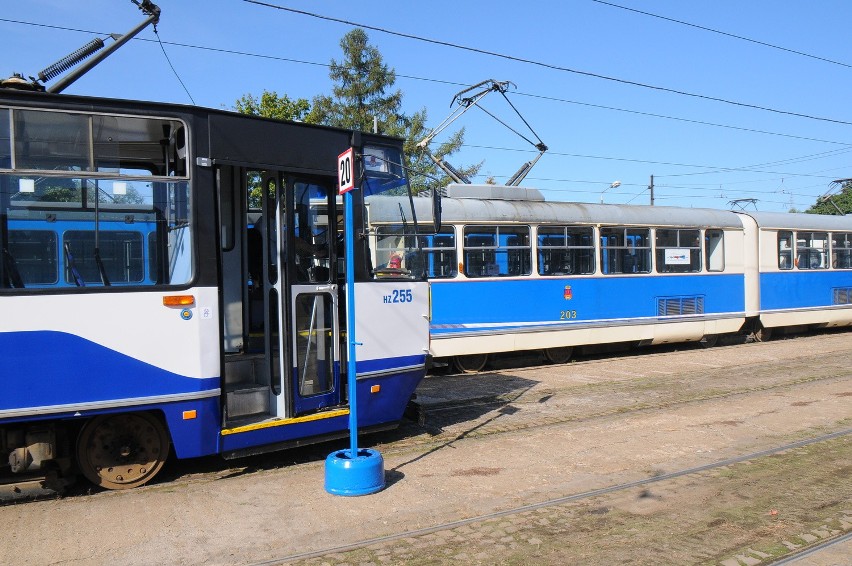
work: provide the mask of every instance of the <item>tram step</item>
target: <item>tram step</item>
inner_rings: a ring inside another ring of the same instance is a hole
[[[226,387],[237,388],[241,389],[251,385],[268,385],[268,374],[263,356],[241,356],[225,360],[225,383]]]
[[[239,418],[254,415],[261,414],[269,412],[269,388],[265,386],[237,389],[226,393],[227,414],[229,419]]]

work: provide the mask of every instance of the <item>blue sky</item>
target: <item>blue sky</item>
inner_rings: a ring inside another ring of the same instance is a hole
[[[615,4],[755,40],[750,42],[589,0],[493,1],[369,2],[270,0],[272,4],[539,63],[534,64],[367,30],[371,41],[398,75],[397,85],[404,93],[404,109],[410,113],[426,107],[431,126],[445,119],[456,91],[489,78],[515,83],[508,96],[549,149],[523,184],[541,189],[548,200],[649,204],[649,177],[654,174],[657,205],[729,208],[731,200],[754,198],[759,211],[805,209],[837,179],[852,177],[852,111],[849,90],[852,80],[852,58],[843,34],[852,16],[852,2],[837,0],[798,2],[790,0],[612,0]],[[331,91],[327,65],[332,58],[341,59],[339,40],[353,26],[236,0],[158,0],[163,13],[157,30],[173,66],[197,105],[229,109],[241,95],[271,90],[308,99]],[[30,0],[23,2],[2,1],[0,30],[6,46],[0,75],[34,74],[98,35],[126,32],[143,19],[131,0]],[[156,42],[133,40],[65,91],[73,94],[192,103]],[[536,153],[528,143],[481,112],[470,111],[455,124],[466,127],[466,148],[450,161],[460,165],[483,161],[482,174],[503,181]],[[529,137],[528,131],[499,95],[491,94],[482,103],[490,111]],[[627,84],[627,81],[699,95],[690,96]],[[155,39],[150,27],[139,38]]]

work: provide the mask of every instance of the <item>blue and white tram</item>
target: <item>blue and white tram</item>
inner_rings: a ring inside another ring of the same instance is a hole
[[[431,353],[437,358],[452,358],[460,370],[480,370],[491,353],[540,349],[553,362],[569,360],[574,346],[626,342],[649,344],[684,341],[712,342],[720,335],[738,331],[746,323],[746,265],[743,223],[738,215],[727,211],[662,207],[604,205],[545,201],[537,190],[514,187],[451,185],[442,201],[442,230],[434,235],[419,235],[424,263],[405,265],[408,270],[425,271],[432,284]],[[369,211],[377,263],[387,262],[405,242],[406,227],[385,220],[386,211],[375,207]],[[428,202],[422,202],[417,213],[429,216]]]
[[[747,286],[746,304],[749,315],[759,317],[760,325],[756,332],[757,338],[767,338],[774,329],[794,327],[835,327],[852,325],[852,216],[839,216],[753,212],[741,212],[741,217],[745,228],[748,263],[746,268]]]
[[[402,140],[186,106],[0,90],[0,459],[0,466],[15,472],[41,471],[60,477],[78,469],[95,484],[116,489],[143,485],[157,473],[172,449],[179,459],[215,454],[235,456],[347,435],[348,412],[343,315],[348,308],[338,235],[342,229],[336,202],[337,156],[352,145],[368,158],[361,187],[353,193],[360,211],[365,197],[378,202],[385,194],[404,195],[409,188],[401,166]],[[428,283],[399,274],[391,280],[378,278],[369,267],[370,252],[363,240],[356,247],[356,330],[360,343],[357,365],[359,427],[395,427],[425,370],[428,352]],[[415,214],[405,201],[396,203],[397,221],[411,223]]]

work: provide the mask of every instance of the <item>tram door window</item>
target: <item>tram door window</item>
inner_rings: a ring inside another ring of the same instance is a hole
[[[603,274],[625,274],[650,273],[651,265],[650,229],[643,228],[605,227],[600,229],[601,251],[601,265]]]
[[[832,236],[832,267],[839,269],[852,269],[852,233],[834,233]]]
[[[340,379],[340,355],[342,343],[337,288],[331,268],[336,252],[336,194],[328,181],[290,178],[287,185],[288,196],[292,194],[293,202],[286,208],[292,213],[287,215],[285,240],[290,269],[291,315],[290,369],[294,387],[294,414],[299,414],[339,404],[341,400]]]
[[[655,230],[656,262],[656,271],[660,273],[691,273],[700,272],[702,264],[701,257],[701,248],[700,231],[696,229],[665,229],[659,228]]]
[[[537,231],[538,271],[539,275],[565,275],[588,274],[595,273],[595,260],[593,227],[540,226]]]

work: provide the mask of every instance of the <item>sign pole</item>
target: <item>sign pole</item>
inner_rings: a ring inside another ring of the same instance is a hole
[[[348,385],[350,445],[350,449],[332,452],[326,459],[325,474],[325,490],[331,494],[348,496],[365,495],[380,491],[385,485],[383,458],[378,451],[358,448],[357,428],[358,424],[357,407],[357,366],[355,324],[355,233],[352,190],[354,189],[355,171],[354,149],[350,148],[338,157],[338,189],[344,200],[346,291],[347,381]]]

